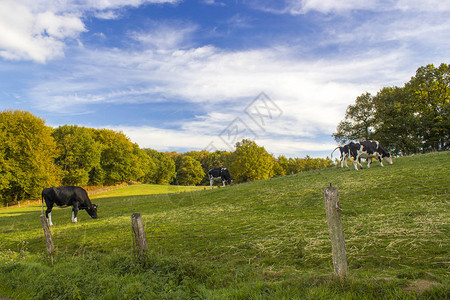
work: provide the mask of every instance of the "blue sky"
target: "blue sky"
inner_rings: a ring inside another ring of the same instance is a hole
[[[241,138],[253,139],[274,155],[325,157],[336,145],[331,136],[349,104],[366,91],[374,94],[385,86],[402,85],[408,81],[418,67],[428,64],[448,63],[450,51],[450,1],[382,0],[365,1],[297,0],[260,1],[170,0],[0,0],[0,110],[15,109],[27,110],[44,119],[49,127],[70,124],[123,131],[134,143],[161,151],[228,150]]]

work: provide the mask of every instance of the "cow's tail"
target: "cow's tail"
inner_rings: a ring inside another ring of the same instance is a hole
[[[331,153],[331,160],[333,157],[332,156],[335,151],[336,150],[340,148],[340,146],[336,147]]]
[[[43,216],[44,214],[44,196],[42,192],[41,197],[41,210]]]

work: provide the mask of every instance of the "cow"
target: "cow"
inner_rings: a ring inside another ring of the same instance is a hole
[[[359,143],[355,143],[349,147],[350,155],[354,161],[353,163],[356,170],[358,170],[358,164],[362,168],[361,162],[361,158],[366,158],[368,162],[367,163],[367,168],[370,168],[370,163],[371,165],[372,158],[377,158],[380,162],[381,166],[383,166],[382,160],[384,160],[388,163],[392,165],[393,163],[391,155],[384,149],[378,141],[374,141],[368,140],[370,141],[364,141]]]
[[[79,210],[86,210],[89,215],[94,219],[98,218],[97,213],[97,205],[91,203],[87,193],[83,188],[75,186],[62,186],[58,187],[45,188],[42,192],[42,213],[44,209],[44,199],[47,207],[46,212],[46,217],[50,226],[54,225],[53,224],[51,218],[51,212],[54,205],[62,207],[72,206],[72,222],[77,223],[77,214]]]
[[[340,153],[340,156],[341,168],[343,168],[344,163],[346,167],[348,167],[347,163],[347,159],[350,155],[350,148],[353,144],[354,146],[354,142],[350,142],[350,143],[343,146],[339,146],[335,148],[331,154],[331,159],[335,150],[339,149]]]
[[[217,179],[221,179],[224,187],[227,182],[230,184],[233,182],[233,178],[231,177],[229,172],[227,168],[212,168],[214,169],[210,169],[207,174],[209,178],[210,182],[210,189],[212,189],[213,182]]]

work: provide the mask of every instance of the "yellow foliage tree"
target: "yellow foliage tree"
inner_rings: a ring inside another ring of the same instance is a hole
[[[268,153],[263,146],[259,146],[253,141],[244,139],[240,142],[236,143],[236,151],[232,154],[233,158],[230,172],[236,182],[246,182],[266,179],[270,178],[273,173],[272,171],[274,162],[273,160],[273,156]]]

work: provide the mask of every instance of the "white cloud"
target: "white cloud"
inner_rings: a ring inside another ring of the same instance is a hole
[[[406,10],[416,11],[435,12],[446,12],[450,11],[450,1],[432,0],[423,1],[421,0],[399,0],[397,1],[392,1],[393,8],[397,9]]]
[[[342,117],[347,105],[365,91],[375,92],[387,82],[401,83],[404,79],[398,76],[398,69],[402,64],[403,52],[385,54],[369,53],[359,58],[352,58],[309,62],[295,57],[295,50],[284,48],[241,51],[226,51],[210,46],[183,50],[153,49],[131,52],[124,50],[87,51],[74,63],[78,66],[70,76],[44,83],[33,90],[33,99],[39,99],[41,109],[74,113],[89,112],[89,104],[118,102],[141,103],[163,101],[167,99],[180,99],[186,102],[198,104],[198,117],[192,120],[173,120],[172,124],[180,128],[172,131],[150,129],[146,136],[149,141],[164,136],[161,147],[171,144],[175,147],[192,144],[192,138],[200,148],[207,146],[212,137],[216,137],[237,116],[250,123],[243,110],[262,90],[282,109],[282,116],[269,121],[264,132],[258,132],[258,136],[268,139],[277,136],[295,140],[299,137],[313,139],[324,132],[331,133]],[[272,152],[281,153],[276,148]],[[295,144],[305,146],[304,142]],[[385,65],[391,66],[387,71]]]
[[[84,25],[77,16],[70,14],[58,15],[50,11],[38,13],[33,12],[29,7],[15,1],[6,0],[0,3],[0,55],[5,58],[10,59],[30,59],[40,62],[44,62],[49,59],[63,55],[64,39],[76,37],[79,33],[85,31]]]
[[[132,6],[136,7],[146,3],[177,3],[179,0],[102,0],[98,1],[82,0],[53,1],[43,0],[1,0],[0,5],[0,56],[6,59],[19,60],[30,60],[42,63],[64,55],[64,49],[68,39],[75,39],[83,32],[87,31],[82,18],[85,13],[94,12],[98,17],[111,19],[119,16],[112,10],[127,6]]]
[[[178,25],[178,26],[167,24],[158,23],[154,23],[151,29],[146,31],[134,32],[130,34],[132,38],[141,43],[148,48],[162,50],[171,50],[181,48],[186,46],[190,37],[195,31],[197,28],[197,26],[188,24]]]
[[[208,5],[226,6],[225,2],[213,0],[203,0],[203,4],[204,3]]]
[[[115,10],[101,10],[103,11],[99,11],[95,12],[95,17],[99,19],[110,20],[117,19],[121,17],[121,13]]]
[[[325,14],[335,13],[338,14],[345,14],[351,11],[362,10],[381,12],[386,12],[399,10],[415,12],[446,12],[450,11],[450,2],[446,1],[436,0],[425,1],[421,0],[367,0],[363,1],[357,0],[338,1],[334,0],[300,0],[268,1],[259,1],[250,1],[253,7],[269,12],[279,14],[286,14],[286,13],[294,15],[305,14],[313,11]]]
[[[290,2],[286,8],[287,11],[292,14],[302,14],[306,13],[310,11],[318,11],[322,13],[326,13],[335,12],[339,13],[351,10],[369,9],[371,10],[377,7],[379,1],[373,1],[348,0],[344,1],[328,0],[300,0],[302,1],[295,0]]]
[[[148,126],[143,126],[139,127],[135,126],[108,126],[106,127],[114,130],[121,131],[129,137],[132,141],[136,143],[142,148],[149,148],[156,149],[160,151],[172,151],[175,149],[184,149],[188,148],[194,150],[201,150],[205,148],[214,136],[199,135],[195,132],[160,128]]]
[[[182,130],[164,129],[148,126],[108,126],[106,127],[118,131],[122,131],[132,141],[136,143],[142,148],[151,148],[160,151],[170,151],[205,150],[210,143],[219,150],[234,150],[234,148],[229,148],[217,135],[200,135],[196,132],[188,130]],[[297,140],[289,138],[280,138],[260,137],[254,141],[259,145],[265,146],[266,150],[276,156],[283,155],[290,157],[297,156],[301,153],[316,153],[315,157],[320,156],[324,157],[329,155],[329,151],[335,147],[334,143],[307,141],[309,140]],[[213,148],[208,150],[215,150]]]

